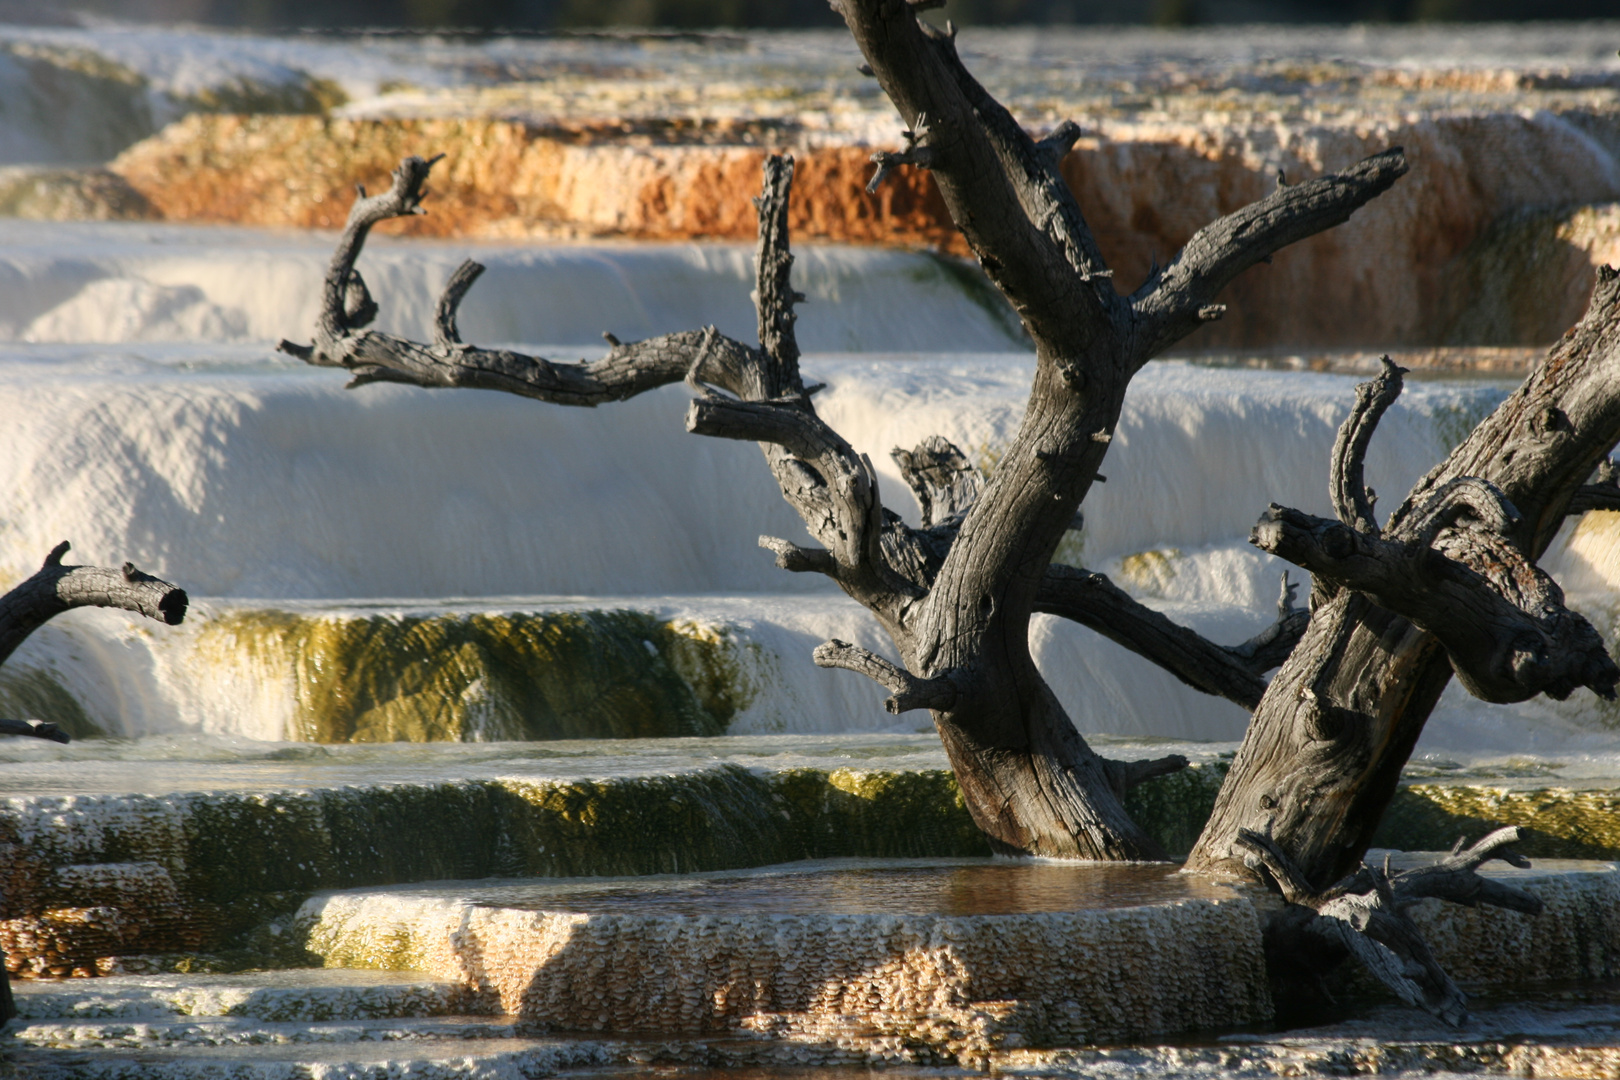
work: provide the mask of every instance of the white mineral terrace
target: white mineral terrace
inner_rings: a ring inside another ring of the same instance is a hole
[[[104,26],[81,31],[0,26],[0,167],[0,257],[0,589],[24,579],[65,538],[76,562],[136,565],[186,588],[192,605],[178,628],[114,611],[74,610],[37,631],[0,671],[0,715],[58,719],[76,740],[0,744],[0,933],[22,1014],[0,1040],[0,1071],[49,1080],[524,1078],[558,1074],[843,1077],[882,1065],[894,1075],[1259,1076],[1387,1072],[1613,1076],[1619,1068],[1620,872],[1612,862],[1544,859],[1505,874],[1547,902],[1543,916],[1424,902],[1415,913],[1438,957],[1478,1000],[1460,1031],[1390,1008],[1355,974],[1337,977],[1341,1023],[1277,1033],[1258,929],[1270,899],[1154,866],[1081,866],[989,859],[924,714],[888,715],[874,682],[809,661],[828,637],[890,653],[876,621],[820,578],[778,571],[757,536],[805,537],[752,446],[687,435],[684,386],[585,410],[488,393],[363,386],[273,351],[276,340],[308,341],[333,233],[184,221],[321,225],[407,151],[448,149],[427,219],[445,240],[376,235],[360,263],[387,330],[423,339],[443,280],[468,255],[489,266],[461,311],[462,336],[566,361],[599,355],[604,330],[626,340],[707,326],[753,341],[751,195],[763,146],[801,154],[794,286],[808,295],[797,325],[819,412],[876,465],[885,506],[918,520],[889,451],[943,434],[988,473],[1017,429],[1035,363],[1015,317],[968,264],[895,244],[956,250],[938,219],[876,218],[860,193],[870,146],[892,146],[898,124],[841,33],[495,39],[328,39]],[[1425,354],[1372,442],[1367,478],[1390,506],[1501,400],[1620,245],[1620,26],[963,32],[963,58],[1032,130],[1074,115],[1086,129],[1069,175],[1128,289],[1211,214],[1403,139],[1414,170],[1387,200],[1234,286],[1226,329],[1137,377],[1083,518],[1057,552],[1219,642],[1237,644],[1271,622],[1284,566],[1246,542],[1268,502],[1324,513],[1333,435],[1378,350],[1480,342],[1496,349]],[[1423,850],[1516,821],[1539,852],[1605,861],[1620,853],[1620,712],[1583,690],[1567,701],[1486,707],[1453,685],[1438,705],[1374,843]],[[1110,758],[1186,754],[1194,767],[1133,790],[1127,809],[1170,852],[1189,850],[1247,718],[1086,629],[1039,615],[1030,628],[1035,661],[1078,726]],[[1566,527],[1542,562],[1612,645],[1620,639],[1620,514],[1591,513]],[[127,213],[95,191],[138,199],[154,175],[174,189]]]
[[[252,1062],[256,1076],[337,1076],[548,1075],[583,1070],[702,1064],[718,1068],[874,1065],[984,1069],[1011,1075],[1315,1074],[1380,1061],[1425,1072],[1535,1070],[1534,1075],[1613,1065],[1614,1012],[1601,991],[1505,1007],[1488,999],[1460,1031],[1387,1010],[1336,1026],[1265,1035],[1273,1004],[1261,967],[1257,901],[1246,893],[1177,876],[1170,868],[1085,866],[969,860],[891,862],[840,860],[671,878],[455,883],[318,894],[284,926],[337,969],[213,976],[136,975],[20,986],[10,1059],[40,1076],[217,1076]],[[1548,863],[1536,871],[1491,871],[1537,891],[1549,906],[1542,918],[1426,903],[1415,913],[1441,958],[1479,992],[1612,965],[1620,945],[1614,865]],[[1254,1031],[1217,1040],[1198,1032],[1236,1026]],[[1150,1044],[1177,1035],[1174,1048]]]

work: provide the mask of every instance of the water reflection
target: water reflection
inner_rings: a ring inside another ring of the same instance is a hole
[[[1097,864],[992,859],[939,862],[851,860],[830,860],[737,872],[578,884],[554,882],[481,888],[466,897],[476,903],[540,910],[564,910],[599,914],[711,916],[744,915],[931,914],[957,916],[1034,914],[1135,906],[1198,898],[1229,898],[1229,889],[1179,873],[1174,864]]]

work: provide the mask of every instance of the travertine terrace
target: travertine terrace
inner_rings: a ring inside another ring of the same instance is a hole
[[[1229,291],[1230,315],[1188,343],[1194,347],[1547,343],[1580,313],[1595,265],[1620,256],[1613,200],[1620,199],[1620,72],[1597,27],[1548,31],[1249,28],[1180,35],[1127,30],[964,31],[961,43],[978,77],[1032,131],[1073,118],[1085,132],[1063,166],[1122,289],[1133,289],[1203,224],[1285,183],[1316,176],[1393,145],[1405,146],[1412,175],[1346,227],[1296,246],[1241,278]],[[429,215],[403,226],[417,235],[518,238],[750,239],[759,163],[768,149],[791,149],[799,158],[791,225],[799,241],[915,246],[966,253],[925,173],[903,168],[868,195],[869,153],[898,145],[901,132],[873,82],[856,73],[854,50],[836,33],[501,42],[462,57],[452,49],[366,43],[349,91],[335,60],[316,58],[285,87],[183,95],[172,89],[160,114],[189,114],[77,180],[60,170],[0,176],[0,206],[33,217],[137,217],[333,228],[342,222],[355,181],[379,184],[403,154],[445,152]],[[31,42],[28,63],[64,67],[82,81],[82,63]]]

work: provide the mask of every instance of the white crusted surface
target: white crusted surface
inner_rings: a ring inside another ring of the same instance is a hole
[[[79,1022],[116,1018],[126,1020],[162,1020],[175,1017],[230,1017],[280,1023],[442,1016],[454,1012],[464,996],[455,984],[412,972],[322,969],[300,969],[232,975],[183,975],[115,976],[93,979],[17,981],[12,986],[19,1014],[24,1021],[69,1020]]]

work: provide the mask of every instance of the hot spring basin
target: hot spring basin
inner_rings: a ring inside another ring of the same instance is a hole
[[[847,1040],[933,1047],[949,1057],[996,1046],[1067,1045],[1261,1022],[1271,1015],[1255,908],[1236,891],[1179,875],[1171,867],[1073,865],[985,860],[944,862],[835,860],[702,875],[560,881],[449,883],[325,894],[312,899],[300,913],[312,949],[330,965],[411,968],[461,982],[486,1009],[515,1014],[542,1029],[688,1036],[749,1033],[826,1044]]]
[[[1262,897],[1157,866],[982,860],[834,860],[686,876],[437,883],[322,894],[305,903],[298,920],[311,949],[330,966],[414,969],[466,986],[475,1008],[513,1014],[543,1030],[682,1036],[761,1035],[825,1045],[926,1047],[951,1060],[1019,1046],[1075,1046],[1262,1024],[1273,1015],[1260,944]],[[1620,953],[1620,878],[1613,863],[1544,861],[1531,871],[1500,870],[1541,894],[1548,908],[1541,917],[1424,903],[1413,910],[1439,957],[1467,985],[1511,985],[1543,980],[1611,977]]]

